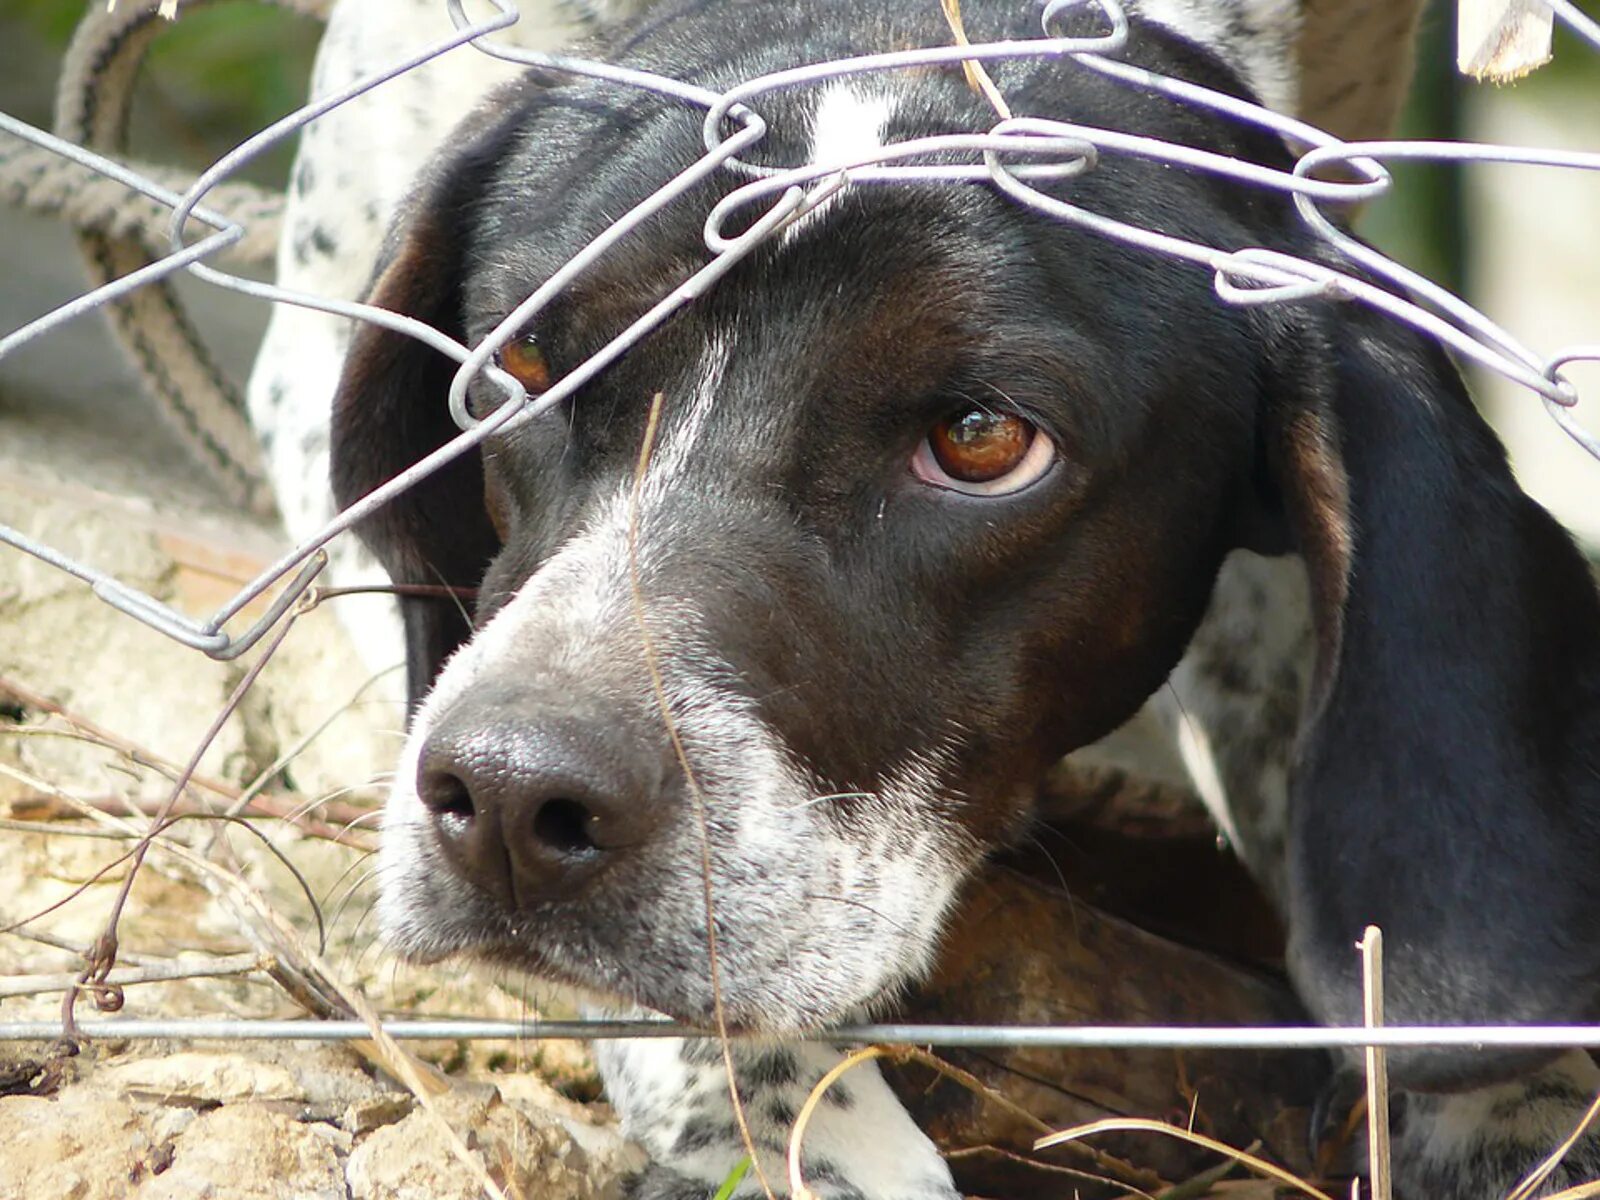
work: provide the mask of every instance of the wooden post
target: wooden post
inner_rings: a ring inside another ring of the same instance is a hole
[[[1385,1052],[1382,1047],[1368,1046],[1365,1050],[1368,1108],[1370,1179],[1372,1200],[1391,1200],[1389,1094]],[[1364,1024],[1372,1030],[1383,1026],[1383,978],[1382,933],[1379,927],[1368,925],[1358,946],[1362,955]]]

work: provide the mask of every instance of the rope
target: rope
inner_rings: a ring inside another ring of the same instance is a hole
[[[239,386],[225,374],[197,332],[173,288],[163,280],[104,308],[116,339],[162,413],[191,454],[234,503],[263,514],[274,511],[256,437],[250,427]],[[9,141],[0,147],[0,200],[29,211],[59,217],[73,228],[93,286],[98,287],[161,258],[167,250],[168,208],[43,149]],[[92,0],[63,58],[57,93],[54,128],[58,134],[114,158],[124,150],[132,91],[149,45],[164,27],[159,0],[134,0],[107,8]],[[245,236],[225,253],[231,262],[261,266],[273,260],[284,207],[283,195],[242,183],[225,183],[207,194],[206,205],[245,227]],[[129,163],[143,175],[182,193],[194,182],[193,174],[147,164]],[[281,8],[324,19],[332,0],[265,0]],[[185,0],[179,7],[186,12],[211,0]]]
[[[63,220],[79,232],[100,234],[120,240],[137,242],[156,255],[166,252],[170,208],[92,170],[18,138],[0,142],[0,204]],[[241,266],[265,266],[273,261],[284,208],[284,195],[246,183],[224,183],[207,194],[205,206],[244,226],[245,237],[220,251],[218,260]],[[193,173],[123,158],[119,160],[151,181],[181,193],[194,183]]]

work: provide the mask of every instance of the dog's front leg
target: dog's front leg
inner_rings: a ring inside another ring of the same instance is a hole
[[[1403,1200],[1490,1200],[1509,1195],[1522,1179],[1577,1128],[1600,1089],[1600,1070],[1586,1050],[1571,1050],[1539,1072],[1511,1082],[1457,1094],[1407,1093],[1396,1117],[1393,1155],[1396,1190]],[[1527,1194],[1542,1197],[1600,1178],[1600,1132],[1591,1127],[1578,1137],[1542,1184]]]
[[[631,1200],[710,1200],[747,1153],[733,1110],[721,1047],[711,1040],[654,1039],[598,1043],[596,1053],[609,1098],[620,1113],[625,1134],[645,1145],[652,1163],[630,1188]],[[803,1134],[802,1163],[806,1184],[821,1200],[955,1200],[958,1196],[943,1158],[895,1098],[872,1061],[851,1069],[824,1094]],[[819,1079],[842,1059],[842,1052],[826,1045],[802,1043],[733,1043],[732,1055],[745,1117],[767,1179],[777,1196],[790,1196],[786,1163],[788,1144],[796,1116]],[[734,1195],[741,1197],[760,1196],[761,1184],[752,1170]]]

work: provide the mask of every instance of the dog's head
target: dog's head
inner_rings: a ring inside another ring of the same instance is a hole
[[[1323,1016],[1351,1016],[1355,957],[1346,947],[1372,919],[1471,994],[1448,999],[1394,956],[1390,1004],[1417,1015],[1506,1015],[1535,993],[1490,962],[1526,959],[1532,919],[1483,930],[1417,898],[1492,874],[1498,827],[1566,863],[1578,799],[1535,718],[1560,708],[1587,719],[1598,622],[1582,565],[1558,529],[1519,492],[1442,351],[1355,307],[1224,308],[1206,273],[1064,226],[977,185],[847,190],[777,237],[561,407],[517,426],[399,499],[367,524],[366,536],[397,580],[480,588],[470,620],[447,601],[405,600],[416,716],[387,813],[382,913],[391,939],[422,959],[470,950],[700,1020],[711,1012],[705,881],[713,896],[722,994],[730,1022],[773,1030],[831,1020],[889,995],[928,963],[943,914],[972,865],[1024,829],[1034,782],[1050,762],[1119,725],[1161,683],[1183,651],[1230,549],[1299,550],[1311,574],[1319,637],[1318,678],[1296,786],[1293,919],[1297,967]],[[475,343],[592,237],[700,153],[698,110],[602,85],[530,85],[500,97],[432,171],[391,241],[372,299]],[[839,4],[702,6],[659,22],[619,56],[712,86],[799,62],[947,40],[935,8]],[[715,177],[612,253],[544,310],[502,361],[534,387],[579,363],[705,261],[702,215],[737,179]],[[352,502],[454,434],[443,398],[455,365],[408,337],[357,330],[334,413],[336,490]],[[791,165],[923,134],[989,128],[994,114],[953,68],[857,79],[763,97],[765,162]],[[1082,207],[1226,247],[1261,245],[1319,256],[1283,198],[1122,156],[1058,187]],[[1062,64],[1033,61],[994,68],[1015,112],[1141,132],[1283,166],[1287,153],[1265,136]],[[1129,56],[1157,70],[1240,92],[1237,62],[1160,28],[1136,23]],[[967,6],[974,38],[1029,37],[1030,6]],[[1588,953],[1554,961],[1593,994]]]

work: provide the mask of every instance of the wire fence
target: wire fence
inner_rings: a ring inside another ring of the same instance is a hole
[[[911,1023],[860,1023],[786,1034],[785,1040],[819,1043],[877,1043],[969,1048],[1129,1049],[1314,1050],[1375,1047],[1384,1049],[1509,1047],[1523,1049],[1588,1048],[1600,1043],[1600,1027],[1583,1025],[1537,1026],[1282,1026],[1260,1027],[1077,1025],[1057,1026]],[[495,1040],[520,1041],[667,1038],[720,1039],[720,1032],[663,1019],[625,1020],[475,1020],[462,1018],[387,1021],[381,1029],[395,1040]],[[372,1037],[372,1025],[354,1020],[173,1018],[84,1021],[78,1025],[84,1036],[132,1040],[353,1041]],[[59,1022],[0,1022],[0,1041],[48,1040],[60,1034]]]
[[[1600,341],[1539,354],[1464,300],[1348,236],[1328,214],[1328,208],[1373,200],[1393,186],[1387,164],[1400,161],[1511,164],[1600,172],[1600,153],[1421,141],[1345,141],[1300,120],[1182,80],[1152,73],[1118,58],[1129,37],[1128,17],[1116,0],[1050,0],[1035,39],[910,50],[804,66],[750,79],[720,93],[647,72],[516,48],[493,40],[519,18],[512,0],[493,0],[495,16],[471,22],[459,0],[447,0],[455,33],[268,126],[220,158],[184,190],[0,112],[0,131],[110,180],[168,211],[168,250],[153,262],[78,297],[0,338],[0,359],[66,323],[181,274],[267,303],[294,305],[382,326],[416,338],[458,363],[446,398],[459,433],[275,561],[208,616],[195,617],[11,527],[0,526],[0,540],[81,580],[116,610],[213,659],[233,660],[285,625],[318,579],[328,543],[426,477],[507,427],[562,403],[677,311],[701,296],[746,255],[843,189],[984,186],[1061,222],[1212,273],[1218,303],[1247,306],[1316,302],[1364,304],[1437,339],[1463,358],[1527,388],[1571,437],[1598,459],[1600,443],[1576,418],[1581,396],[1562,371],[1575,362],[1600,362]],[[248,163],[335,108],[444,54],[483,54],[542,71],[591,77],[703,111],[704,154],[576,254],[475,346],[462,344],[428,324],[370,306],[299,293],[223,271],[212,263],[252,233],[246,224],[206,203]],[[1046,58],[1280,135],[1299,155],[1288,171],[1158,139],[1000,111],[989,131],[919,138],[879,147],[845,164],[762,167],[745,158],[769,133],[761,102],[778,91],[866,74],[1021,58]],[[535,398],[493,363],[495,354],[566,288],[657,214],[718,173],[743,180],[704,216],[705,263],[595,354]],[[1132,224],[1046,193],[1037,185],[1073,178],[1118,155],[1143,158],[1287,196],[1308,228],[1371,276],[1364,278],[1263,247],[1211,245]],[[1129,1047],[1600,1046],[1600,1027],[1398,1029],[859,1025],[818,1032],[817,1039],[978,1046],[1021,1045]],[[87,1021],[81,1031],[127,1038],[362,1038],[370,1026],[352,1021],[194,1021]],[[664,1022],[416,1022],[387,1025],[395,1038],[573,1038],[713,1035]],[[1543,0],[1565,26],[1600,51],[1600,26],[1565,0]],[[467,412],[467,389],[480,378],[505,396],[483,421]],[[0,1040],[50,1038],[60,1025],[0,1022]],[[271,594],[262,616],[242,624],[244,609]],[[1061,33],[1068,18],[1095,27],[1088,35]]]

